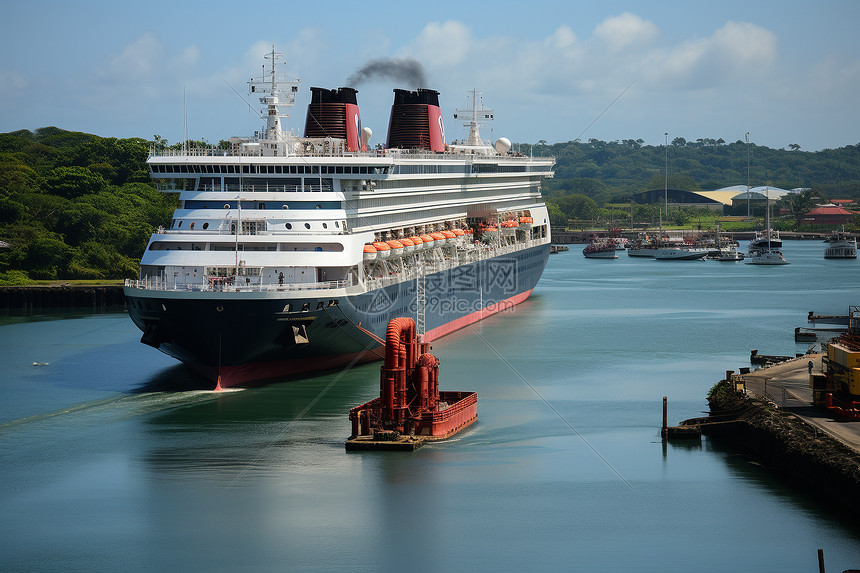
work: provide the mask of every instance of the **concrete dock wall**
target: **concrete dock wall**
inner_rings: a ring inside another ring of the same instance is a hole
[[[860,452],[790,413],[763,402],[743,397],[725,397],[709,400],[712,414],[717,415],[727,411],[744,412],[737,417],[737,423],[715,427],[714,438],[729,442],[741,452],[799,487],[811,495],[824,501],[839,511],[847,511],[855,516],[860,509]],[[701,427],[704,434],[710,435],[706,424]]]
[[[116,285],[62,285],[55,286],[0,287],[0,308],[10,309],[27,308],[75,307],[91,308],[126,304],[122,286]]]

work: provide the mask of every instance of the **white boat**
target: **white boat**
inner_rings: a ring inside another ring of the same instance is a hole
[[[773,239],[771,235],[769,208],[769,195],[766,190],[765,234],[763,237],[754,239],[750,244],[749,250],[750,260],[747,264],[760,265],[785,265],[790,263],[784,257],[777,245],[782,245],[779,239]]]
[[[789,263],[784,257],[781,251],[776,249],[765,249],[756,251],[750,256],[750,261],[745,264],[762,265],[785,265]]]
[[[745,257],[743,253],[739,251],[737,244],[732,244],[721,248],[717,257],[717,261],[724,261],[729,262],[742,261]]]
[[[705,258],[709,253],[708,249],[704,249],[688,247],[667,247],[655,250],[654,255],[655,260],[697,260]]]
[[[855,238],[844,235],[837,238],[834,242],[830,242],[825,249],[824,256],[825,259],[857,259],[857,242]]]

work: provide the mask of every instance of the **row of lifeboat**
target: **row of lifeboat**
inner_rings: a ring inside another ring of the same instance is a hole
[[[473,231],[467,228],[441,231],[384,241],[376,241],[364,245],[364,260],[368,262],[390,258],[397,258],[446,246],[460,246],[472,243]]]

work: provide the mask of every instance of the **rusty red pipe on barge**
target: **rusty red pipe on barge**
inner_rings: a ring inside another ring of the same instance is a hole
[[[406,436],[413,440],[442,439],[450,436],[477,420],[477,397],[475,392],[439,392],[439,360],[429,352],[431,345],[417,342],[416,327],[414,319],[401,317],[390,320],[387,330],[386,339],[385,360],[380,373],[380,397],[350,410],[349,417],[352,424],[352,435],[347,442],[347,449],[385,449],[360,446],[369,441],[375,443],[396,441]]]

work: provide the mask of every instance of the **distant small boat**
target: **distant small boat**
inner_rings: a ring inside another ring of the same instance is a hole
[[[718,261],[732,262],[744,260],[745,257],[743,253],[738,250],[738,246],[734,244],[728,246],[720,248],[717,258]]]
[[[655,250],[654,257],[657,260],[696,260],[705,258],[709,254],[709,249],[702,249],[687,247],[668,247]]]
[[[856,238],[845,236],[840,236],[834,241],[829,243],[825,249],[824,256],[825,259],[857,259],[857,243]]]
[[[755,238],[751,240],[749,247],[749,251],[752,252],[756,250],[775,249],[781,249],[783,245],[778,233],[780,232],[772,230],[768,227],[764,232],[757,232]]]
[[[750,259],[751,260],[745,264],[762,265],[783,265],[790,264],[783,256],[782,251],[775,249],[766,249],[764,250],[759,250],[752,253]]]
[[[758,237],[750,242],[749,249],[750,261],[745,264],[758,265],[785,265],[790,263],[784,257],[780,249],[782,244],[777,231],[775,238],[770,227],[770,219],[769,196],[766,190],[765,232],[763,237]]]
[[[616,248],[615,242],[610,239],[608,240],[595,240],[584,248],[582,252],[586,258],[617,259]]]

